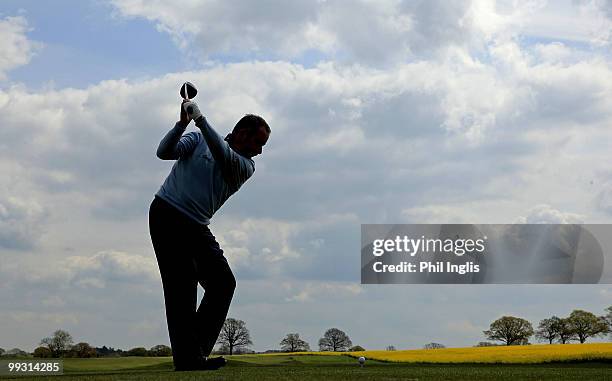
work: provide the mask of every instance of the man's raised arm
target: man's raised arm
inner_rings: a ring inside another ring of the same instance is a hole
[[[163,160],[176,160],[185,155],[193,151],[199,140],[198,134],[194,132],[189,133],[183,136],[185,130],[187,125],[179,121],[175,125],[164,137],[159,144],[157,151],[157,157]]]
[[[254,166],[252,161],[240,155],[231,149],[229,145],[222,136],[217,133],[208,122],[203,115],[198,117],[195,121],[196,126],[200,129],[215,161],[219,163],[224,171],[226,180],[239,187],[243,183],[254,173]]]

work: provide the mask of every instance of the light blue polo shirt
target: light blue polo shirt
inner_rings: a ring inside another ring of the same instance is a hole
[[[163,160],[176,160],[168,176],[160,188],[156,195],[166,201],[191,218],[203,225],[208,225],[213,215],[231,195],[235,193],[254,172],[255,168],[254,161],[237,153],[229,145],[209,124],[205,118],[201,117],[195,123],[201,132],[195,131],[182,135],[187,127],[179,122],[168,132],[162,140],[157,150],[157,156]]]

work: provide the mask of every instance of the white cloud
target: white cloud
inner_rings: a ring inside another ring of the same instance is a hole
[[[137,283],[138,282],[155,280],[159,278],[159,273],[154,258],[146,257],[139,255],[116,251],[103,251],[90,256],[71,256],[65,259],[65,265],[73,274],[74,281],[85,286],[87,285],[100,288],[104,287],[106,282],[124,281]]]
[[[0,248],[11,249],[32,249],[38,242],[43,231],[45,221],[48,215],[48,211],[39,202],[34,199],[24,199],[10,195],[7,196],[3,195],[0,198]]]
[[[244,1],[240,4],[217,1],[202,2],[191,0],[182,0],[171,3],[166,1],[113,0],[112,3],[120,14],[127,17],[143,17],[156,23],[159,30],[170,33],[177,45],[185,49],[195,49],[203,56],[222,53],[234,54],[246,51],[256,53],[268,53],[281,52],[285,54],[295,54],[304,49],[329,45],[328,37],[314,25],[317,3],[309,1],[285,2],[270,1],[253,3]]]
[[[534,207],[528,211],[527,216],[518,218],[516,223],[531,224],[579,224],[584,223],[584,216],[573,213],[563,212],[553,208],[550,205],[542,204]]]
[[[560,63],[572,56],[572,51],[567,46],[560,42],[555,42],[548,44],[537,44],[534,49],[537,53],[540,62],[555,63]]]
[[[575,173],[576,166],[587,166],[583,176],[594,175],[605,166],[606,148],[583,150],[594,141],[608,139],[607,125],[611,120],[612,71],[607,62],[591,57],[560,65],[536,60],[515,41],[491,46],[492,62],[479,61],[460,48],[437,60],[407,63],[385,71],[359,66],[345,66],[329,63],[310,68],[283,62],[262,62],[222,65],[195,72],[171,74],[137,83],[125,80],[101,82],[86,89],[45,90],[35,94],[18,85],[0,92],[0,122],[5,126],[0,133],[0,158],[19,179],[19,191],[41,204],[57,203],[51,212],[54,221],[81,218],[109,221],[120,232],[119,222],[133,223],[145,215],[147,206],[171,164],[157,160],[153,154],[160,139],[177,118],[176,86],[188,78],[202,89],[197,99],[218,131],[225,134],[246,111],[262,114],[272,126],[272,137],[262,156],[256,158],[257,173],[214,219],[223,224],[218,231],[229,258],[244,269],[254,262],[270,264],[270,271],[280,271],[283,265],[299,258],[311,239],[330,237],[313,236],[302,242],[304,224],[328,214],[355,215],[357,220],[393,221],[397,218],[426,218],[423,213],[479,222],[492,219],[495,214],[505,222],[515,219],[511,199],[519,210],[541,202],[571,203],[587,196],[584,189],[553,193],[549,188],[560,187],[567,180],[556,171]],[[555,149],[561,146],[573,155],[558,156]],[[39,119],[25,111],[32,107],[39,110]],[[491,205],[506,204],[505,215]],[[566,199],[548,201],[549,194]],[[567,46],[563,55],[575,52]],[[29,127],[34,135],[22,134]],[[146,111],[134,113],[134,106]],[[520,182],[522,193],[514,186]]]
[[[58,307],[62,307],[66,305],[66,303],[63,298],[57,295],[51,295],[42,300],[42,304],[47,307],[54,308]]]
[[[455,206],[435,205],[429,205],[427,206],[422,206],[414,207],[402,210],[401,214],[404,222],[409,223],[425,224],[429,223],[433,224],[462,223],[476,223],[473,215],[468,208],[464,208]]]
[[[463,334],[467,336],[478,337],[483,332],[483,327],[479,327],[475,325],[471,321],[467,320],[452,320],[447,323],[445,328],[448,330],[459,334]]]
[[[354,283],[324,282],[318,282],[316,283],[308,283],[294,291],[292,286],[289,290],[294,293],[284,299],[289,302],[309,302],[317,300],[318,298],[325,297],[327,300],[346,297],[353,297],[363,292],[362,286]]]
[[[155,335],[159,335],[159,333],[164,331],[166,327],[163,326],[158,319],[154,320],[148,319],[143,320],[131,323],[128,328],[126,333],[130,336],[138,339],[142,337],[150,337]]]
[[[589,34],[591,45],[603,47],[609,47],[612,43],[612,5],[609,0],[592,0],[590,1],[585,1],[580,8],[580,14],[584,19],[590,21],[585,25],[589,25]]]
[[[316,51],[339,62],[355,62],[376,66],[401,63],[409,59],[430,59],[445,54],[448,49],[462,48],[481,53],[487,44],[523,38],[569,41],[599,46],[609,44],[612,30],[609,7],[605,1],[592,1],[574,2],[567,0],[548,2],[543,0],[499,1],[476,0],[472,1],[429,1],[423,2],[401,1],[304,1],[288,3],[281,1],[227,3],[220,1],[199,2],[191,0],[182,0],[171,4],[165,1],[111,0],[117,14],[123,17],[141,17],[156,23],[159,30],[169,33],[180,47],[202,61],[223,54],[238,58],[269,57],[295,59],[310,51]]]
[[[313,50],[342,59],[354,59],[364,63],[383,64],[415,56],[429,55],[449,45],[462,45],[471,38],[472,21],[469,13],[470,3],[462,1],[431,1],[423,2],[381,1],[360,1],[348,3],[337,1],[302,1],[290,3],[279,1],[229,3],[220,1],[199,2],[190,0],[179,1],[172,4],[163,1],[113,0],[113,4],[119,14],[125,17],[143,17],[156,23],[159,30],[170,33],[177,45],[190,52],[197,52],[201,59],[220,54],[242,57],[257,56],[277,56],[281,58],[292,58]]]
[[[592,47],[600,47],[609,44],[610,40],[611,23],[609,18],[607,0],[564,0],[548,1],[544,0],[496,1],[478,0],[473,3],[472,11],[474,11],[476,24],[486,35],[493,38],[524,37],[539,40],[585,44]]]
[[[293,246],[292,241],[300,229],[299,224],[264,218],[260,219],[248,219],[237,223],[222,223],[213,227],[214,232],[231,265],[239,269],[244,269],[249,273],[260,274],[279,273],[279,265],[282,269],[284,261],[294,259],[300,256],[299,250]]]
[[[603,189],[599,192],[595,199],[596,206],[608,214],[612,214],[612,184],[608,183],[603,185]]]
[[[105,280],[98,278],[86,277],[84,278],[76,279],[74,282],[75,285],[81,288],[86,289],[90,288],[103,289],[107,286]]]
[[[7,319],[12,321],[12,323],[33,323],[46,322],[57,325],[72,324],[77,324],[79,320],[75,314],[67,313],[50,313],[16,310],[5,312],[0,313],[0,319],[4,320]]]
[[[74,285],[84,288],[113,288],[118,285],[128,283],[135,285],[150,285],[158,281],[160,277],[155,258],[113,250],[99,251],[93,255],[63,256],[58,257],[57,253],[47,260],[39,256],[17,257],[8,258],[2,269],[2,278],[6,283],[7,288],[15,287],[15,291],[23,287],[29,290],[43,289],[51,286],[60,290],[65,290],[70,288]],[[54,294],[45,299],[44,304],[49,305],[56,304],[60,306],[65,304],[59,296]]]
[[[42,45],[40,43],[29,40],[26,35],[29,30],[28,22],[24,17],[20,16],[13,17],[9,16],[0,20],[0,53],[0,80],[7,79],[7,72],[17,67],[27,64],[37,51]]]

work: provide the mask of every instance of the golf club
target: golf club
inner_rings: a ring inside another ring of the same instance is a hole
[[[182,98],[188,100],[188,101],[194,98],[197,94],[197,88],[193,84],[189,82],[185,82],[181,87],[180,90],[180,94]]]
[[[197,90],[195,86],[190,82],[186,82],[181,86],[180,90],[180,94],[183,99],[187,101],[189,101],[197,95]],[[190,113],[192,112],[191,107],[188,107],[187,112]]]

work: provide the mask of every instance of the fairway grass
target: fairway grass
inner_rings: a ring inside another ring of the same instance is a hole
[[[555,346],[504,347],[484,348],[459,348],[442,350],[412,351],[373,351],[346,353],[323,353],[319,352],[286,354],[242,355],[228,356],[228,366],[217,371],[174,372],[172,358],[137,357],[80,359],[64,359],[64,376],[17,377],[2,376],[0,380],[10,379],[21,380],[99,381],[106,380],[118,381],[173,380],[181,381],[192,380],[323,380],[327,381],[344,380],[536,380],[612,380],[612,362],[609,355],[612,350],[612,344],[590,348],[604,351],[604,360],[585,360],[580,357],[583,352],[572,347],[582,347],[583,351],[596,344],[580,345],[564,345],[567,351],[575,354],[571,361],[546,363],[547,358],[539,347],[549,347],[550,354],[561,351]],[[527,360],[525,364],[499,363],[495,364],[485,361],[458,363],[459,359],[468,359],[462,351],[478,353],[489,359],[516,359],[528,353],[545,360],[542,364],[535,364],[527,357],[521,357]],[[429,357],[437,362],[443,359],[455,359],[446,363],[421,363],[424,355],[420,352],[438,353],[437,357]],[[369,357],[364,368],[359,366],[355,357],[363,354]],[[374,355],[381,355],[385,361],[376,361]],[[500,357],[502,352],[511,357]],[[490,353],[482,349],[494,349]],[[525,352],[528,347],[531,351]]]

